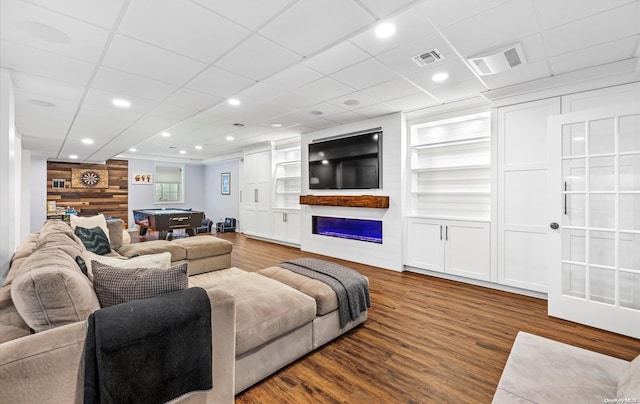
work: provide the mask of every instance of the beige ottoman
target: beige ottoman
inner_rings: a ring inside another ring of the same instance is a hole
[[[193,275],[231,267],[231,258],[232,244],[230,241],[207,235],[208,236],[197,236],[171,241],[171,243],[179,245],[184,248],[186,259],[188,262],[188,269],[189,275]]]

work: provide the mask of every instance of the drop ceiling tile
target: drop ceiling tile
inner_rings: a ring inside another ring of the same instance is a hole
[[[36,117],[40,119],[45,119],[52,122],[58,122],[68,127],[71,123],[78,107],[78,104],[74,102],[51,98],[35,98],[37,95],[21,91],[15,91],[16,114],[22,117]],[[40,101],[51,103],[51,106],[43,106]]]
[[[152,136],[156,134],[169,128],[178,123],[178,121],[174,119],[169,119],[169,118],[146,115],[140,119],[133,123],[128,129],[129,130],[137,131],[142,134],[145,133],[147,137]]]
[[[267,2],[260,0],[237,0],[233,1],[223,0],[195,0],[195,2],[200,4],[210,10],[252,30],[256,30],[282,11],[287,5],[291,3],[291,0],[271,0]]]
[[[441,101],[425,93],[418,94],[404,97],[384,102],[391,107],[396,111],[410,111],[430,106],[441,104]]]
[[[446,60],[441,63],[434,63],[432,67],[428,65],[418,72],[410,75],[407,78],[425,90],[429,91],[431,89],[450,84],[467,80],[476,77],[469,67],[460,59],[449,59],[451,60]],[[450,77],[443,82],[434,82],[432,78],[436,73],[447,73]]]
[[[295,110],[300,108],[304,108],[317,103],[317,100],[302,94],[299,94],[294,91],[290,91],[274,98],[269,101],[272,105],[287,109],[288,110]]]
[[[122,97],[122,94],[101,90],[96,88],[89,88],[85,97],[83,105],[92,105],[98,107],[103,108],[105,112],[128,113],[126,112],[140,113],[142,114],[147,113],[153,109],[157,104],[157,102],[137,97],[126,96],[127,100],[131,102],[131,107],[126,109],[117,108],[112,105],[112,100],[116,98]]]
[[[157,106],[151,111],[150,110],[149,115],[156,116],[166,117],[170,119],[181,121],[195,115],[199,112],[194,109],[189,109],[164,103]]]
[[[7,69],[21,72],[21,73],[53,79],[84,86],[89,80],[94,69],[93,64],[33,48],[1,40],[0,43],[0,66]]]
[[[378,103],[355,110],[355,112],[367,118],[372,118],[391,113],[398,112],[398,110],[384,103]]]
[[[433,63],[436,65],[458,57],[454,50],[450,47],[446,40],[438,33],[434,33],[425,36],[421,36],[414,40],[396,48],[388,51],[377,56],[375,58],[391,69],[403,75],[408,75],[426,68],[418,65],[413,61],[412,57],[437,49],[442,56],[441,60]]]
[[[535,10],[531,0],[519,0],[505,3],[459,23],[447,27],[442,30],[444,36],[453,44],[463,57],[469,57],[479,53],[483,53],[494,48],[511,44],[517,42],[522,38],[535,34],[539,31]]]
[[[44,77],[21,73],[22,72],[13,72],[12,75],[16,89],[25,91],[43,96],[79,102],[84,93],[84,86],[51,79]]]
[[[468,80],[438,87],[431,90],[428,92],[442,102],[449,102],[472,97],[478,96],[478,94],[486,91],[486,88],[478,79],[474,78]]]
[[[350,41],[367,52],[372,55],[377,55],[403,45],[414,41],[416,37],[422,37],[434,32],[435,28],[431,24],[422,14],[415,11],[415,9],[410,9],[400,14],[386,19],[385,18],[384,23],[391,23],[395,25],[396,31],[391,37],[382,39],[376,36],[375,31],[379,23],[351,38]]]
[[[636,48],[637,50],[638,37],[629,37],[619,40],[587,48],[550,58],[549,61],[553,75],[556,75],[588,67],[596,66],[631,58]]]
[[[486,85],[491,89],[495,89],[528,81],[544,78],[551,76],[549,65],[546,59],[521,65],[509,71],[493,75],[481,76]]]
[[[308,56],[324,48],[374,22],[376,20],[364,10],[351,1],[337,0],[327,0],[320,2],[312,0],[300,0],[262,28],[259,33],[273,41],[303,56]]]
[[[361,121],[366,118],[364,116],[352,111],[347,111],[332,115],[326,117],[327,120],[338,123],[343,124]]]
[[[465,0],[427,0],[417,5],[416,8],[429,18],[433,24],[441,29],[448,26],[471,18],[486,11],[512,0],[485,0],[481,1]]]
[[[640,34],[640,2],[636,2],[595,15],[552,29],[543,32],[547,48],[547,52],[550,57],[556,56],[573,51],[607,43],[616,40]]]
[[[30,0],[30,2],[68,16],[70,16],[84,21],[111,30],[117,18],[124,0],[112,0],[108,1],[98,0],[73,0],[57,1],[53,2],[49,0]]]
[[[549,29],[588,17],[613,8],[632,2],[634,0],[610,0],[606,1],[596,0],[565,0],[561,1],[547,0],[536,0],[535,4],[540,16],[541,25],[543,29]]]
[[[329,116],[344,112],[347,110],[340,106],[327,103],[320,103],[304,108],[297,111],[305,115],[309,115],[310,119],[317,119],[318,116],[322,117],[326,119]],[[323,114],[318,115],[317,112],[321,112]]]
[[[301,133],[306,133],[337,126],[335,122],[324,119],[317,119],[313,121],[308,122],[303,125],[299,125],[294,127],[294,129],[298,129]]]
[[[21,138],[23,149],[30,150],[34,154],[42,154],[48,157],[55,156],[62,145],[64,137],[60,137],[55,139],[45,135],[43,136],[39,136],[22,134]]]
[[[197,91],[207,93],[219,97],[226,98],[234,96],[244,89],[250,86],[254,81],[222,69],[217,67],[210,67],[185,85],[186,87]]]
[[[257,35],[253,35],[249,39],[238,46],[221,58],[215,65],[227,70],[252,79],[256,81],[262,80],[301,59],[301,57],[271,41]]]
[[[320,79],[323,75],[316,71],[302,64],[296,64],[277,73],[267,79],[256,84],[252,87],[256,87],[262,84],[266,84],[269,87],[281,89],[282,92],[296,89],[304,85]],[[274,97],[277,94],[273,94]]]
[[[296,111],[292,111],[275,118],[279,119],[300,124],[306,125],[313,121],[319,120],[320,116],[323,120],[327,118],[323,115],[325,114],[319,115],[314,115],[310,114],[308,110],[300,110]]]
[[[102,64],[104,66],[160,81],[178,85],[184,84],[206,68],[205,64],[152,45],[120,35],[115,35]]]
[[[331,100],[328,103],[339,107],[348,110],[354,110],[362,108],[371,105],[381,102],[375,98],[370,96],[363,92],[354,92]]]
[[[136,0],[130,4],[119,28],[118,32],[209,64],[216,60],[249,35],[250,31],[217,15],[198,5],[185,0]]]
[[[326,75],[329,75],[343,69],[370,58],[370,55],[349,41],[344,41],[304,61],[303,63],[313,69]]]
[[[361,0],[361,3],[365,5],[368,9],[375,13],[378,18],[383,18],[392,13],[412,2],[412,0],[396,0],[392,1],[384,0]]]
[[[0,4],[0,35],[2,39],[80,60],[94,63],[99,60],[109,36],[109,31],[48,10],[31,4],[16,0],[3,0]]]
[[[410,82],[403,78],[399,78],[381,84],[364,89],[362,92],[383,101],[395,99],[408,96],[422,93],[422,91]]]
[[[384,82],[398,78],[398,75],[376,60],[372,58],[367,60],[333,74],[331,77],[357,90],[361,90]]]
[[[98,71],[92,84],[95,88],[121,95],[122,97],[131,96],[153,101],[160,101],[176,91],[178,87],[174,85],[116,70],[105,67],[101,67]]]
[[[326,101],[347,94],[354,92],[354,89],[339,82],[329,77],[325,77],[297,89],[296,92],[322,101]]]
[[[64,140],[69,128],[69,122],[66,122],[60,119],[54,119],[56,120],[41,118],[30,114],[28,115],[23,115],[16,110],[16,131],[22,136],[28,136],[37,137],[45,139],[56,140]]]
[[[224,98],[185,88],[181,88],[164,100],[164,102],[169,104],[197,110],[205,110],[223,101]]]
[[[78,121],[84,122],[87,126],[94,120],[99,120],[112,122],[119,127],[127,127],[141,118],[144,114],[132,111],[119,109],[102,105],[95,105],[84,103],[81,108],[76,119]]]

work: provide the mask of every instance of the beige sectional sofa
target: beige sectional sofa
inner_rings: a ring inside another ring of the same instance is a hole
[[[321,345],[351,329],[367,319],[367,311],[362,312],[358,318],[340,327],[335,293],[327,285],[277,267],[268,268],[257,274],[230,267],[231,242],[213,237],[196,237],[172,241],[155,241],[129,245],[125,242],[120,245],[117,235],[119,227],[110,223],[111,242],[116,251],[110,255],[130,256],[170,252],[172,264],[188,261],[190,287],[202,287],[209,295],[212,310],[213,390],[183,396],[177,401],[203,403],[232,402],[235,395]],[[66,403],[81,402],[83,395],[84,344],[87,327],[86,318],[94,311],[100,309],[90,277],[83,274],[74,258],[84,250],[84,245],[69,230],[69,226],[59,221],[47,221],[40,232],[31,235],[19,246],[13,257],[9,273],[0,291],[0,402],[23,403]],[[56,300],[55,307],[45,307],[47,299]]]

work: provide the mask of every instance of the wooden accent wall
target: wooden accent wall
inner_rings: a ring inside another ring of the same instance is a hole
[[[345,195],[328,195],[324,196],[312,195],[301,195],[299,199],[299,204],[311,205],[334,206],[353,207],[376,208],[389,208],[389,196],[362,195],[355,196]]]
[[[117,217],[123,219],[126,229],[128,225],[128,160],[109,160],[104,164],[96,164],[53,162],[47,162],[47,201],[55,201],[58,207],[68,207],[75,208],[80,216],[90,216],[102,213],[109,217]],[[108,170],[108,188],[72,187],[72,172],[73,168],[101,170]],[[65,179],[65,189],[52,188],[53,179]]]

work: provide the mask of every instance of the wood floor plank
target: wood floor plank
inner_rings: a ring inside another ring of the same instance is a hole
[[[630,361],[640,353],[640,340],[627,337],[571,322],[549,317],[545,300],[408,272],[401,273],[308,253],[293,248],[248,238],[241,234],[226,233],[216,235],[233,242],[232,265],[247,270],[254,271],[299,257],[313,257],[325,259],[353,268],[369,278],[372,304],[367,322],[302,358],[237,396],[236,404],[273,403],[490,403],[517,332],[524,331]]]

